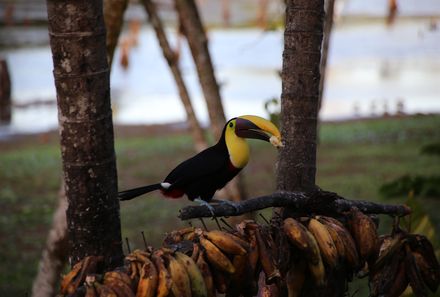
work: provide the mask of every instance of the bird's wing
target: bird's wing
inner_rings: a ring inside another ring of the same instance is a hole
[[[171,184],[169,189],[182,187],[191,182],[210,175],[214,175],[228,165],[228,155],[226,155],[220,151],[215,147],[210,147],[191,158],[181,163],[174,169],[170,173],[163,181]]]

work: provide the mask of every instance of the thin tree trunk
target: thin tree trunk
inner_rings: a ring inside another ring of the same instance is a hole
[[[123,19],[124,13],[127,7],[128,0],[104,0],[104,16],[105,24],[107,31],[106,43],[107,45],[107,53],[108,63],[111,69],[115,49],[118,43],[119,36],[122,28],[123,23]]]
[[[68,255],[67,225],[66,218],[67,201],[64,189],[64,186],[61,186],[58,198],[58,205],[53,217],[51,230],[49,231],[45,247],[42,253],[36,278],[34,280],[32,290],[32,297],[50,297],[55,295],[58,282],[63,268],[66,262]]]
[[[330,41],[331,34],[333,25],[335,0],[325,0],[325,5],[326,9],[325,12],[324,29],[322,49],[322,53],[320,65],[320,72],[321,78],[320,76],[319,93],[319,100],[318,113],[321,108],[324,90],[325,86],[325,82],[328,56]]]
[[[123,257],[120,225],[119,204],[117,197],[117,181],[112,118],[110,103],[109,72],[106,51],[106,33],[104,23],[102,1],[98,0],[82,1],[64,1],[48,0],[47,5],[51,47],[53,56],[55,84],[57,93],[61,148],[66,194],[68,202],[67,219],[70,253],[70,261],[72,265],[88,255],[103,255],[106,261],[106,268],[121,266]]]
[[[226,121],[221,99],[219,88],[215,75],[213,66],[209,52],[207,37],[194,0],[176,0],[176,6],[184,33],[187,38],[189,45],[196,67],[202,90],[205,98],[212,127],[216,138],[219,138],[221,134]]]
[[[168,41],[161,21],[157,13],[156,5],[150,0],[141,0],[148,14],[152,25],[155,31],[165,58],[170,68],[179,91],[179,95],[186,111],[187,119],[192,136],[194,140],[194,144],[197,151],[201,151],[207,147],[207,143],[204,134],[204,132],[197,119],[193,108],[189,94],[184,81],[182,75],[178,62],[178,57],[171,47]]]

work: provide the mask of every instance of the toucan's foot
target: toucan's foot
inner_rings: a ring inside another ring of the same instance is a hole
[[[193,200],[195,201],[193,202],[196,202],[203,206],[206,206],[209,210],[214,218],[215,216],[214,207],[207,202],[199,198],[197,198]]]
[[[236,212],[239,212],[240,208],[239,209],[239,205],[236,205],[238,204],[232,201],[226,200],[224,200],[212,199],[211,202],[215,202],[219,204],[225,204],[230,206],[234,208]]]

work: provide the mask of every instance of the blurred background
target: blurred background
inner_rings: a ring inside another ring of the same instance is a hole
[[[325,85],[320,113],[318,160],[318,185],[348,198],[373,200],[391,203],[409,203],[416,211],[412,218],[411,226],[437,240],[436,230],[440,225],[439,204],[440,188],[440,1],[436,0],[336,0],[329,46]],[[27,296],[31,291],[32,283],[57,203],[61,177],[61,164],[58,143],[56,97],[52,72],[53,68],[47,26],[45,0],[0,0],[0,53],[2,81],[0,87],[0,237],[3,243],[0,252],[0,296]],[[111,76],[111,94],[114,117],[119,181],[120,189],[156,182],[162,179],[176,164],[194,154],[194,146],[187,130],[185,109],[181,103],[174,81],[143,7],[135,1],[130,1],[114,58]],[[197,4],[207,31],[209,46],[227,118],[244,114],[255,114],[277,120],[281,90],[280,70],[282,65],[284,0],[198,0]],[[177,219],[178,209],[189,202],[164,200],[152,193],[151,198],[131,201],[121,205],[122,235],[130,240],[133,248],[142,247],[141,230],[147,235],[149,244],[158,246],[166,233],[184,224]],[[204,127],[210,126],[205,101],[187,44],[180,36],[172,0],[156,2],[172,47],[179,52],[179,62],[197,117]],[[267,194],[275,189],[276,151],[256,142],[252,146],[252,158],[243,175],[245,191],[249,197]],[[389,231],[390,218],[383,218],[382,232]]]

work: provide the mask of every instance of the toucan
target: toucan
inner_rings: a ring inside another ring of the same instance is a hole
[[[172,198],[178,198],[183,197],[185,193],[189,200],[194,201],[206,206],[214,216],[213,208],[208,202],[221,202],[230,204],[235,207],[232,202],[214,200],[213,197],[216,191],[222,188],[242,170],[247,165],[249,158],[249,146],[245,138],[259,139],[270,142],[273,146],[278,147],[282,146],[281,137],[280,133],[276,126],[271,122],[263,118],[252,115],[245,115],[230,119],[224,126],[220,140],[214,145],[202,151],[189,159],[185,160],[170,172],[163,182],[127,190],[118,193],[119,200],[129,200],[149,192],[156,190],[160,190],[164,196]]]

